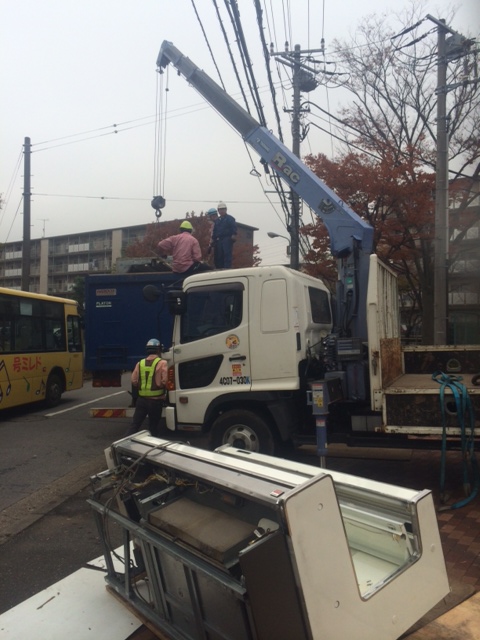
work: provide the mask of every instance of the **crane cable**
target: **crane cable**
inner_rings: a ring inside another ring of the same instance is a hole
[[[442,436],[440,482],[440,495],[443,503],[445,496],[445,490],[447,435],[447,420],[446,415],[445,392],[447,388],[452,392],[455,402],[456,412],[459,422],[461,443],[463,484],[464,490],[467,497],[449,506],[440,507],[440,510],[457,509],[466,505],[477,496],[480,484],[480,472],[475,453],[475,421],[473,408],[468,391],[462,380],[462,376],[449,375],[437,370],[431,378],[440,384],[440,403],[442,418]],[[470,475],[473,481],[473,488],[470,482]],[[467,427],[467,416],[469,423]]]
[[[161,210],[166,204],[165,198],[161,195],[164,191],[165,183],[165,170],[167,107],[168,83],[168,67],[167,69],[167,87],[164,89],[164,74],[157,74],[156,107],[153,170],[153,197],[151,203],[152,207],[155,211],[157,222],[161,216]],[[165,108],[163,98],[165,93]]]

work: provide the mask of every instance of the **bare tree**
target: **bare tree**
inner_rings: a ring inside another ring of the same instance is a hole
[[[430,172],[434,175],[436,163],[437,49],[437,24],[426,17],[425,6],[414,1],[403,14],[394,16],[376,15],[365,17],[350,40],[333,42],[334,55],[343,85],[353,99],[341,112],[342,133],[348,152],[360,148],[377,160],[379,169],[387,162],[399,168],[407,197],[412,186]],[[480,96],[475,78],[477,72],[473,41],[459,36],[447,41],[447,86],[438,90],[447,91],[447,121],[448,125],[450,182],[452,186],[461,178],[463,197],[461,208],[466,209],[474,196],[473,183],[478,180],[480,153]],[[415,251],[402,261],[397,261],[397,267],[413,288],[417,282],[420,288],[419,308],[428,311],[423,314],[423,338],[428,339],[432,335],[433,282],[433,229],[421,233],[416,229]],[[413,242],[413,234],[404,228],[405,244]],[[422,207],[434,208],[434,192],[430,202]],[[453,14],[445,18],[448,25],[453,21]],[[387,25],[392,16],[395,29]],[[460,232],[455,241],[460,242],[463,236]],[[388,215],[395,216],[398,212],[392,210]],[[344,159],[349,153],[343,153],[340,159]]]
[[[410,10],[397,17],[399,29],[395,32],[388,27],[384,16],[372,16],[364,18],[351,42],[334,41],[334,47],[339,66],[348,76],[343,85],[353,96],[353,103],[343,110],[343,120],[352,127],[354,141],[376,154],[388,149],[400,158],[410,158],[414,149],[427,168],[435,169],[436,146],[437,60],[437,26],[426,18],[423,5],[413,1]],[[449,158],[454,179],[479,162],[480,155],[480,96],[474,81],[475,53],[471,40],[465,39],[461,45],[456,42],[447,43],[448,68],[447,87],[438,89],[448,91]]]

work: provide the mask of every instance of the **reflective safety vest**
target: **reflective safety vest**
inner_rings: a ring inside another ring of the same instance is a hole
[[[155,381],[155,372],[157,364],[161,361],[161,357],[156,357],[149,365],[146,359],[141,360],[139,364],[139,380],[138,395],[144,397],[157,397],[162,396],[165,392],[165,388],[157,388]]]

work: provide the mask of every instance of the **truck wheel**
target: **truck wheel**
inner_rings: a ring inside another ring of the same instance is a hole
[[[275,449],[275,441],[272,433],[269,427],[264,420],[253,413],[249,411],[237,410],[233,410],[220,415],[213,424],[210,435],[210,447],[214,449],[224,444],[228,444],[234,447],[249,451],[262,453],[272,455]]]
[[[56,374],[51,374],[47,380],[45,398],[46,405],[49,407],[53,407],[58,405],[60,401],[63,390],[63,387],[60,378]]]

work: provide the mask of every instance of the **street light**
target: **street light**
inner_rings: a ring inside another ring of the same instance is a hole
[[[287,256],[291,256],[291,249],[290,238],[287,237],[283,235],[273,232],[267,232],[268,237],[273,238],[281,238],[285,239],[289,243],[287,246],[286,252]]]

